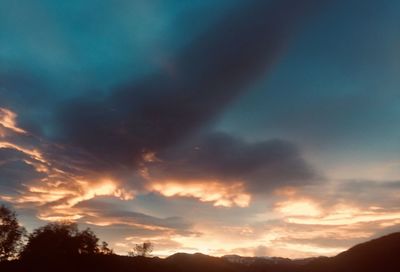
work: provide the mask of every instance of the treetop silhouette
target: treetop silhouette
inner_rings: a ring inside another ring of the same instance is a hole
[[[67,222],[60,222],[56,223],[50,223],[35,230],[29,235],[27,243],[20,257],[25,258],[35,257],[36,258],[52,256],[70,256],[100,253],[100,248],[98,244],[99,240],[95,234],[88,228],[82,231],[80,231],[75,223]]]
[[[24,228],[20,226],[17,220],[16,214],[4,205],[0,205],[0,261],[7,260],[11,258],[15,258],[22,246],[22,239],[26,232]]]

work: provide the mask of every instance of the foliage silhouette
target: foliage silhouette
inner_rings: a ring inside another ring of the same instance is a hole
[[[145,242],[141,244],[136,244],[132,251],[131,251],[127,254],[132,257],[133,256],[139,256],[146,257],[150,256],[150,255],[154,248],[154,245],[150,242]]]
[[[26,232],[24,228],[20,226],[17,220],[16,214],[4,205],[0,205],[0,261],[8,260],[8,259],[16,257],[22,245],[22,239]]]
[[[78,255],[84,255],[100,253],[100,248],[98,244],[99,239],[96,236],[89,228],[82,231],[80,231],[75,223],[67,222],[61,222],[57,223],[50,223],[35,230],[28,237],[28,241],[21,255],[22,258],[37,258],[58,257],[72,257]]]
[[[99,252],[101,254],[106,255],[110,255],[114,254],[113,249],[110,249],[108,243],[104,241],[103,241],[100,247]]]

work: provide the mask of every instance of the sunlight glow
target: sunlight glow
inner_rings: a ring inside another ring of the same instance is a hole
[[[287,216],[318,216],[321,214],[321,210],[319,209],[317,205],[309,200],[300,200],[298,201],[289,201],[281,202],[276,204],[276,210],[281,213]]]
[[[203,181],[189,181],[185,183],[174,181],[164,181],[161,183],[155,183],[151,185],[151,190],[158,192],[167,197],[179,196],[184,197],[193,197],[198,199],[203,202],[213,202],[214,206],[230,207],[235,206],[242,207],[246,207],[250,204],[251,196],[244,192],[243,183],[235,183],[231,185],[227,185],[217,182]]]
[[[392,212],[378,213],[371,211],[363,211],[355,212],[351,209],[347,210],[336,210],[326,216],[318,218],[300,218],[292,217],[287,219],[287,222],[306,225],[333,225],[331,226],[340,225],[346,225],[378,221],[392,220],[396,220],[400,219],[400,212]]]
[[[5,132],[1,127],[2,126],[14,132],[21,134],[26,134],[27,132],[16,125],[16,122],[17,114],[7,109],[3,108],[0,107],[0,132],[0,136],[4,137],[5,136]]]
[[[79,180],[72,180],[67,184],[57,183],[53,184],[48,181],[41,184],[40,186],[36,185],[27,185],[27,192],[23,195],[16,197],[1,196],[0,198],[13,203],[23,205],[30,205],[47,206],[45,210],[39,212],[38,217],[40,219],[48,221],[71,220],[76,220],[85,216],[84,212],[74,206],[81,202],[92,199],[99,196],[112,196],[124,200],[128,200],[134,198],[133,193],[117,186],[117,183],[108,179],[106,179],[101,182],[97,183]],[[99,223],[93,222],[93,224],[102,225],[111,225],[113,222],[108,223],[100,222]]]

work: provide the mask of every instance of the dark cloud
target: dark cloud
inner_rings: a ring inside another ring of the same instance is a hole
[[[157,160],[148,164],[149,173],[156,179],[189,180],[197,179],[207,181],[211,181],[218,180],[224,182],[230,182],[245,181],[245,185],[247,189],[253,192],[262,192],[278,186],[298,185],[302,185],[310,183],[318,176],[312,168],[307,164],[294,144],[279,139],[250,143],[225,133],[213,133],[203,137],[199,137],[182,146],[160,154]]]
[[[325,210],[330,210],[338,204],[344,204],[352,207],[356,207],[361,210],[373,207],[375,213],[383,213],[393,211],[397,211],[400,207],[398,199],[398,194],[400,186],[400,181],[392,180],[366,180],[362,179],[356,180],[330,180],[329,177],[323,176],[323,182],[312,184],[299,188],[298,192],[300,196],[317,201],[319,207]]]
[[[17,150],[9,148],[3,148],[1,149],[0,150],[0,161],[2,164],[6,162],[6,161],[17,160],[22,160],[27,158],[27,156],[23,153]]]
[[[192,226],[190,222],[180,217],[170,217],[162,218],[149,215],[120,208],[116,205],[109,202],[104,202],[100,200],[91,200],[82,202],[74,207],[87,214],[83,219],[83,221],[96,223],[97,221],[104,222],[108,222],[112,225],[121,226],[128,226],[135,227],[139,229],[162,232],[174,231],[174,233],[185,234],[189,233]]]
[[[140,160],[143,152],[148,150],[157,152],[178,143],[187,136],[195,133],[208,124],[249,84],[274,63],[294,30],[298,27],[316,1],[310,0],[298,1],[286,0],[284,1],[250,1],[238,6],[237,11],[233,12],[221,20],[195,39],[191,44],[171,61],[169,72],[162,71],[139,81],[135,81],[109,93],[95,97],[91,94],[66,103],[61,108],[56,118],[58,139],[83,149],[114,168],[120,166],[131,168]]]
[[[37,172],[33,166],[26,163],[22,161],[8,161],[0,164],[0,185],[3,189],[1,191],[3,193],[17,190],[18,188],[21,189],[24,184],[33,180],[38,179],[44,177],[43,175]]]
[[[368,180],[346,180],[335,186],[334,190],[331,195],[325,197],[325,201],[330,202],[334,202],[340,200],[345,200],[350,201],[359,206],[375,206],[385,208],[385,210],[396,209],[400,207],[398,200],[398,192],[400,188],[400,181],[392,181],[388,180],[384,181]]]
[[[31,158],[20,152],[13,149],[3,148],[5,149],[0,149],[0,188],[1,193],[7,193],[9,194],[16,193],[18,189],[22,189],[24,184],[28,183],[34,180],[37,180],[44,177],[45,175],[37,171],[33,165],[28,163]]]
[[[362,191],[366,190],[387,189],[399,189],[400,187],[400,181],[396,180],[397,181],[384,181],[364,180],[351,180],[346,182],[340,186],[343,190],[353,193]]]
[[[4,67],[10,68],[3,70],[0,66],[0,107],[4,107],[17,113],[19,126],[24,129],[35,135],[45,134],[46,127],[50,120],[48,118],[49,113],[53,108],[56,103],[54,94],[49,87],[44,83],[42,79],[33,73],[23,70],[13,69],[4,64]],[[21,140],[32,140],[27,137]],[[0,64],[2,60],[0,57]]]

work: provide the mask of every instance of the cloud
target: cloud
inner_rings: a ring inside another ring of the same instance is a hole
[[[385,209],[387,210],[396,209],[400,207],[398,200],[399,194],[400,182],[397,180],[371,180],[359,179],[357,180],[352,179],[348,180],[332,180],[326,183],[321,187],[316,186],[315,188],[312,187],[308,188],[307,195],[311,196],[319,200],[325,207],[331,206],[335,203],[341,202],[350,203],[356,206],[373,207],[379,209]],[[319,191],[324,190],[324,196],[319,198]]]
[[[11,159],[10,156],[16,155],[17,158],[20,154],[15,154],[14,150],[5,150],[0,149],[0,182],[1,194],[4,195],[5,193],[10,194],[16,194],[20,191],[24,189],[24,185],[31,182],[35,180],[39,180],[45,176],[44,174],[37,171],[33,165],[29,163],[26,158],[18,159]],[[7,159],[3,159],[4,155]]]
[[[391,190],[398,187],[397,182],[389,182],[385,185],[378,182],[367,182],[363,185],[357,185],[352,182],[341,184],[341,188],[353,188],[355,191],[342,192],[336,187],[330,188],[325,184],[316,185],[317,190],[311,186],[304,189],[281,190],[277,192],[280,199],[276,200],[273,210],[276,220],[260,221],[250,227],[253,239],[264,240],[267,246],[272,247],[285,255],[301,256],[323,254],[334,255],[358,243],[366,241],[383,233],[397,231],[400,223],[400,207],[393,202],[385,204],[385,199],[375,207],[376,202],[360,197],[368,187],[380,186],[382,188],[376,191],[378,197],[383,198],[387,195],[391,198]],[[370,195],[375,193],[375,189],[368,191]],[[387,189],[381,191],[383,186]],[[398,195],[397,190],[393,193]],[[320,195],[322,190],[324,194]]]
[[[24,134],[27,132],[26,131],[16,125],[16,119],[17,115],[13,112],[9,110],[4,108],[0,108],[0,136],[3,136],[4,138],[4,133],[5,135],[4,129],[8,129],[16,133]]]
[[[100,168],[99,174],[94,171],[93,165],[98,167],[103,164],[87,153],[82,153],[78,150],[60,145],[48,144],[42,140],[36,149],[28,146],[20,139],[15,143],[7,141],[0,142],[0,148],[11,151],[25,158],[19,163],[26,164],[37,172],[37,177],[32,173],[21,191],[21,196],[6,196],[7,200],[22,205],[45,205],[48,211],[39,213],[39,217],[44,220],[78,219],[83,216],[72,209],[77,203],[103,195],[109,195],[124,199],[132,198],[138,189],[158,192],[165,196],[193,197],[205,202],[212,202],[214,206],[230,207],[234,206],[245,207],[249,206],[252,194],[272,192],[275,188],[287,186],[299,186],[312,183],[318,176],[302,157],[294,144],[281,140],[273,140],[251,143],[225,133],[203,133],[167,149],[157,154],[152,152],[142,153],[141,161],[130,176],[116,172],[110,173]],[[143,187],[128,184],[132,180],[143,180],[149,183],[141,183]],[[29,139],[29,135],[24,131],[24,137]]]
[[[351,181],[346,181],[339,185],[339,187],[348,192],[353,193],[354,193],[361,190],[362,192],[370,190],[389,189],[400,189],[400,181],[397,180],[393,181],[385,181],[363,180],[349,180]]]
[[[48,3],[34,9],[14,5],[4,9],[7,14],[19,14],[27,20],[21,23],[6,15],[2,16],[7,32],[0,38],[8,41],[0,54],[0,62],[6,64],[0,70],[0,199],[14,204],[16,208],[47,221],[70,219],[94,228],[98,233],[119,236],[128,247],[141,238],[159,242],[164,252],[171,248],[211,251],[223,245],[225,252],[236,251],[251,255],[282,255],[300,257],[318,254],[332,254],[372,236],[397,230],[399,225],[399,183],[395,172],[392,181],[344,180],[324,184],[314,183],[322,177],[306,160],[296,144],[300,140],[322,151],[333,142],[335,151],[354,143],[350,141],[338,141],[352,135],[362,144],[368,139],[362,127],[373,122],[381,124],[368,136],[397,135],[385,132],[386,126],[394,122],[396,93],[385,85],[383,96],[376,97],[375,92],[362,87],[386,81],[391,71],[382,70],[377,77],[366,77],[365,57],[360,58],[364,68],[355,70],[346,52],[345,63],[335,53],[326,58],[330,81],[338,83],[322,87],[313,77],[327,79],[326,75],[309,69],[320,63],[328,44],[329,49],[342,51],[343,39],[368,41],[352,34],[358,27],[345,28],[352,38],[342,36],[343,27],[338,31],[322,21],[297,44],[306,61],[297,55],[288,62],[293,76],[288,80],[287,68],[280,66],[276,82],[268,86],[269,94],[256,97],[251,103],[251,116],[258,120],[249,133],[245,128],[254,121],[240,110],[231,121],[237,134],[217,132],[215,124],[230,105],[273,69],[315,7],[326,1],[308,0],[280,0],[268,1],[248,0],[205,4],[206,8],[197,13],[202,0],[193,6],[172,1],[171,6],[157,1],[139,10],[150,16],[132,16],[135,3],[122,3],[111,8],[105,3],[93,14],[91,4],[73,3],[62,8]],[[337,79],[337,69],[343,62],[352,76],[350,85]],[[185,13],[183,5],[193,9],[188,18],[175,18],[178,13]],[[344,9],[332,4],[354,20],[354,8]],[[384,24],[380,25],[375,18],[372,23],[381,37]],[[158,44],[168,35],[175,45]],[[76,22],[90,22],[82,29],[76,30]],[[38,18],[48,10],[53,10],[51,18]],[[338,16],[329,9],[329,16],[335,23]],[[269,139],[262,135],[283,135],[283,138]],[[208,232],[206,237],[197,237],[197,230]],[[310,50],[318,53],[316,58],[309,58]],[[236,135],[242,135],[258,141],[248,141]],[[295,136],[296,143],[284,140]],[[214,9],[211,20],[208,8]],[[173,31],[165,31],[167,23]],[[314,82],[305,88],[305,81]],[[354,77],[362,80],[354,84]],[[353,173],[359,175],[361,168]]]
[[[29,144],[31,140],[28,132],[17,125],[17,114],[14,112],[8,109],[0,107],[0,180],[1,196],[7,194],[14,195],[23,190],[25,185],[31,182],[40,180],[46,176],[45,172],[47,168],[47,162],[40,151]]]
[[[50,205],[66,205],[75,199],[83,200],[89,191],[82,183],[92,182],[95,187],[107,176],[118,185],[123,184],[128,189],[142,190],[149,187],[141,181],[146,180],[139,175],[144,163],[144,156],[150,152],[161,154],[181,146],[186,141],[209,130],[213,122],[228,105],[274,65],[292,36],[298,30],[317,1],[313,0],[296,1],[287,0],[268,2],[252,1],[239,4],[192,40],[168,61],[170,67],[167,71],[162,69],[151,75],[120,84],[118,88],[96,92],[84,90],[71,90],[75,95],[70,98],[61,95],[58,99],[48,91],[41,91],[42,101],[53,105],[45,109],[38,99],[33,102],[42,110],[31,115],[22,109],[23,129],[16,126],[16,116],[10,111],[2,111],[2,126],[18,134],[33,129],[36,146],[7,141],[2,147],[12,148],[29,155],[48,177],[41,180],[44,185],[31,184],[27,188],[28,198],[17,200],[21,203],[35,202]],[[214,166],[203,163],[198,170],[202,167],[224,180],[218,182],[219,193],[243,188],[242,194],[212,199],[226,206],[235,205],[248,206],[249,198],[245,191],[253,192],[268,190],[273,182],[281,184],[302,183],[312,175],[311,171],[291,144],[280,141],[267,142],[252,146],[235,139],[222,136],[235,151],[231,153],[223,149],[226,156],[237,156],[243,151],[247,157],[242,160],[219,157]],[[32,95],[31,85],[43,86],[33,77],[3,72],[5,88],[2,94],[17,105],[21,102],[13,94],[13,88],[25,89]],[[224,165],[238,168],[237,173],[230,169],[224,177],[221,172],[226,170]],[[27,79],[20,84],[13,84],[12,76]],[[207,136],[207,144],[214,144],[218,137]],[[240,179],[238,187],[231,181],[235,173]],[[219,183],[228,184],[228,191]],[[19,137],[25,141],[32,136]],[[44,115],[46,123],[38,119]],[[45,83],[43,90],[49,87]],[[262,149],[257,153],[256,148]]]
[[[173,182],[190,185],[196,180],[205,184],[219,183],[228,186],[236,186],[237,194],[242,191],[254,193],[270,192],[278,187],[297,186],[313,183],[318,176],[309,164],[305,161],[300,152],[294,144],[283,140],[270,140],[251,143],[225,133],[211,133],[194,139],[178,147],[166,151],[156,155],[157,158],[144,164],[148,178],[156,183],[169,182]]]
[[[162,237],[166,238],[171,236],[178,235],[188,236],[198,234],[191,230],[193,226],[191,222],[181,217],[175,216],[162,218],[138,212],[133,211],[124,207],[114,200],[109,198],[104,197],[102,198],[93,199],[81,202],[73,207],[83,215],[79,220],[79,222],[100,228],[113,228],[117,227],[122,229],[126,228],[129,236],[143,236],[141,237],[148,239],[148,237]]]
[[[199,200],[203,202],[212,202],[214,206],[230,207],[234,206],[243,207],[248,207],[250,203],[251,195],[244,191],[244,186],[240,183],[229,185],[207,180],[195,180],[197,179],[178,181],[180,180],[171,180],[166,179],[153,182],[148,186],[148,190],[157,192],[164,196],[169,197],[179,196],[180,197],[191,197]]]
[[[63,175],[57,172],[51,172],[50,175],[36,181],[32,180],[24,186],[24,190],[13,196],[5,195],[2,196],[3,199],[21,207],[35,207],[37,210],[37,217],[42,220],[48,221],[71,220],[77,220],[87,215],[83,210],[76,208],[79,203],[99,197],[104,196],[110,196],[117,199],[128,200],[133,198],[133,193],[122,188],[115,182],[111,180],[82,180],[76,177],[67,175]]]
[[[0,139],[0,186],[1,190],[0,199],[11,203],[21,208],[36,207],[38,219],[54,221],[59,220],[76,220],[83,216],[73,207],[78,203],[101,196],[112,196],[125,200],[133,198],[133,192],[120,187],[117,182],[107,177],[91,175],[81,164],[75,163],[67,167],[63,166],[71,161],[65,160],[63,152],[55,157],[51,157],[49,151],[53,152],[61,148],[56,145],[52,145],[43,140],[37,138],[17,125],[17,114],[8,109],[0,108],[0,126],[1,130]]]
[[[307,12],[317,1],[298,1],[286,0],[271,3],[255,1],[240,5],[236,10],[221,20],[191,42],[182,52],[171,59],[171,64],[177,73],[173,76],[162,71],[143,79],[126,84],[103,95],[88,94],[62,104],[56,116],[55,129],[58,140],[82,149],[104,162],[110,168],[132,167],[140,162],[143,153],[148,151],[157,152],[172,146],[209,125],[233,99],[237,97],[249,85],[273,65],[293,33],[305,18]]]
[[[243,254],[249,256],[261,255],[263,249],[267,250],[265,255],[272,256],[285,256],[291,258],[296,258],[313,257],[322,255],[333,256],[359,243],[364,242],[381,235],[399,230],[399,222],[398,212],[376,211],[369,209],[357,209],[353,207],[334,206],[332,209],[323,211],[322,215],[302,215],[284,214],[278,212],[274,214],[274,220],[259,221],[236,229],[232,229],[231,233],[224,232],[223,241],[228,245],[219,254]],[[228,241],[238,241],[240,236],[240,242],[243,247],[239,248],[233,247]],[[260,252],[257,253],[254,241],[260,246]],[[245,229],[247,236],[240,235]],[[350,209],[352,208],[352,214],[347,213]],[[367,213],[368,215],[368,220],[364,220]],[[354,216],[354,220],[350,219]]]

